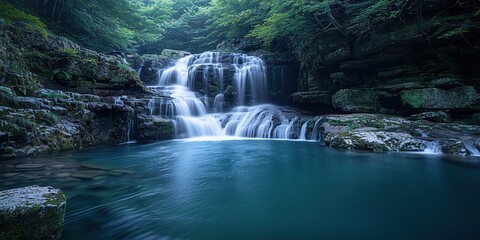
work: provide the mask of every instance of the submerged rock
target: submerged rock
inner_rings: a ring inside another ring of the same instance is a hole
[[[52,187],[47,187],[31,186],[29,187],[0,191],[0,239],[59,239],[61,234],[66,206],[66,199],[64,194],[59,190]]]

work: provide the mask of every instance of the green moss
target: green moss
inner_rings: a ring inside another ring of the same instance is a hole
[[[51,126],[58,124],[60,121],[59,117],[55,114],[51,112],[42,112],[36,116],[37,118],[40,122],[45,124]]]
[[[6,117],[10,122],[19,127],[28,130],[34,130],[35,128],[35,123],[32,121],[27,117],[23,115],[17,114],[12,114]]]
[[[113,78],[109,81],[112,83],[116,85],[122,85],[128,82],[129,82],[129,80],[123,77],[117,77]]]
[[[47,78],[50,76],[51,70],[49,64],[51,60],[50,56],[37,50],[33,49],[27,49],[24,54],[25,62],[27,66],[30,71]]]
[[[14,25],[19,23],[23,23],[28,30],[39,32],[45,40],[48,39],[48,32],[45,25],[39,18],[32,15],[26,13],[16,8],[9,4],[3,3],[0,2],[0,17],[6,20],[7,24],[14,26]]]
[[[401,95],[402,103],[403,101],[404,105],[408,105],[414,108],[419,108],[423,105],[424,101],[424,98],[419,93],[413,92],[408,92],[404,91],[400,93]]]
[[[12,107],[16,107],[18,106],[18,102],[16,100],[15,96],[9,92],[4,89],[5,88],[0,88],[0,105],[5,106]]]
[[[55,69],[52,73],[50,80],[60,81],[67,82],[72,80],[72,74],[62,69]]]
[[[92,78],[97,74],[99,67],[99,63],[97,59],[87,58],[80,60],[80,68],[82,72],[83,73],[87,76]]]
[[[65,48],[60,50],[61,53],[68,57],[77,57],[79,56],[79,52],[77,50],[70,48]]]
[[[117,65],[118,68],[129,71],[132,71],[132,68],[127,64],[126,64],[121,63]]]
[[[43,207],[36,205],[24,206],[29,209],[26,211],[21,208],[11,212],[0,212],[0,232],[0,239],[24,239],[28,237],[28,239],[59,239],[62,231],[66,204],[65,203],[65,197],[63,193],[59,193],[58,195],[44,196],[48,199],[46,204],[53,204],[59,207]]]

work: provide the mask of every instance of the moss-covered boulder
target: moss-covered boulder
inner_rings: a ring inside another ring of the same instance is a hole
[[[178,50],[170,49],[164,49],[161,53],[161,55],[174,58],[180,58],[191,54],[190,52]]]
[[[333,135],[327,135],[325,142],[331,146],[341,148],[365,150],[379,152],[390,151],[423,151],[427,146],[427,142],[422,140],[417,139],[406,133],[395,132],[360,130],[356,130]]]
[[[146,142],[158,140],[167,140],[175,138],[175,125],[171,120],[156,116],[150,116],[143,114],[137,116],[136,125],[134,133],[134,139],[140,142]]]
[[[462,109],[471,108],[479,98],[478,94],[474,87],[470,86],[463,87],[459,87],[447,90],[436,88],[431,88],[417,89],[401,91],[400,94],[402,101],[404,105],[412,108],[421,109]]]
[[[61,234],[66,206],[66,199],[64,194],[59,190],[52,187],[47,187],[31,186],[29,187],[0,191],[0,239],[59,239]]]

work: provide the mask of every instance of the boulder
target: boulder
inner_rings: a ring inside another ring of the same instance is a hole
[[[165,49],[161,52],[161,56],[162,55],[173,58],[181,58],[191,54],[190,52],[178,50],[169,49]]]
[[[167,140],[175,138],[175,124],[171,120],[156,116],[150,116],[142,114],[137,117],[135,122],[136,124],[134,132],[134,139],[140,142],[147,142],[157,140]]]
[[[170,64],[170,59],[167,57],[162,55],[146,54],[141,56],[142,64],[139,71],[139,76],[142,81],[143,82],[148,85],[154,85],[158,84],[158,71],[166,67]]]
[[[47,187],[32,186],[2,191],[0,193],[0,239],[59,239],[61,234],[66,206],[66,199],[64,194],[59,190],[52,187]]]
[[[459,87],[447,90],[436,88],[415,89],[411,90],[405,90],[400,92],[402,103],[406,106],[411,108],[434,109],[464,109],[468,108],[473,107],[474,103],[478,100],[479,96],[476,90],[471,86],[467,86],[463,87]]]
[[[332,99],[333,105],[335,108],[339,108],[343,111],[348,112],[374,112],[377,110],[378,102],[377,92],[372,89],[342,89],[335,93]]]
[[[396,132],[375,131],[359,130],[355,130],[353,131],[345,132],[338,134],[331,134],[326,136],[325,140],[330,146],[335,147],[351,149],[366,150],[379,152],[388,151],[423,151],[427,146],[425,141],[417,139],[410,135],[411,134]]]
[[[439,112],[426,112],[414,115],[411,116],[412,119],[417,120],[425,120],[435,122],[451,122],[451,118],[450,114],[447,113],[442,111],[437,111]]]

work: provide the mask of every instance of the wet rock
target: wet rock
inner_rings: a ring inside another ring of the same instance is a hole
[[[168,49],[164,49],[161,54],[162,55],[173,58],[181,58],[191,54],[190,52],[178,50]]]
[[[348,112],[375,112],[377,108],[378,104],[378,99],[376,91],[372,89],[342,89],[335,93],[332,99],[334,108],[339,108],[343,111]]]
[[[20,188],[2,191],[0,193],[0,239],[59,239],[62,231],[63,224],[66,205],[66,200],[65,196],[60,190],[49,187],[30,186],[30,187]]]
[[[134,133],[134,139],[141,142],[146,142],[156,140],[164,140],[173,139],[175,136],[175,128],[174,124],[171,120],[160,117],[155,116],[139,115],[136,120],[136,125]]]
[[[435,122],[451,122],[451,118],[450,114],[447,113],[442,111],[437,111],[439,112],[425,112],[420,114],[412,115],[411,118],[415,120],[425,120]]]
[[[468,153],[468,152],[464,144],[460,141],[456,139],[449,139],[448,141],[444,142],[443,142],[441,147],[443,152],[454,155],[466,156]]]
[[[156,85],[158,82],[158,71],[168,66],[171,62],[171,58],[161,55],[146,54],[141,56],[142,64],[139,71],[139,76],[142,81],[143,82],[147,85]]]
[[[0,161],[5,160],[10,160],[15,158],[16,156],[14,148],[7,146],[0,146]]]
[[[368,131],[356,130],[337,134],[339,135],[329,135],[325,140],[330,146],[335,147],[351,149],[366,150],[379,152],[388,151],[423,151],[426,147],[426,143],[423,141],[415,138],[409,134],[396,132],[374,131]]]

